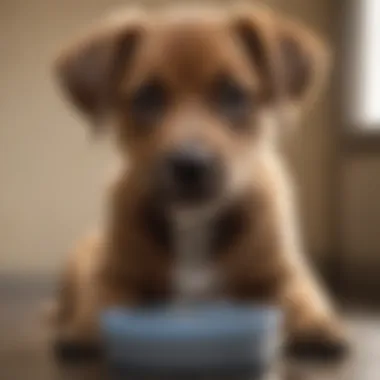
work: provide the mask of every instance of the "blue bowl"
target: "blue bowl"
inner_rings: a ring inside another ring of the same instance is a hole
[[[230,371],[261,371],[268,367],[275,360],[280,342],[281,313],[277,309],[269,307],[230,305],[205,305],[186,309],[175,309],[167,307],[162,307],[138,309],[111,309],[103,313],[101,317],[101,330],[105,348],[106,358],[111,367],[132,371],[162,371],[166,372],[181,371],[200,372],[217,371],[221,372]]]

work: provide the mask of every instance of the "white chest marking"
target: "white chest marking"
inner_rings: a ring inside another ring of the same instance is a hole
[[[213,299],[218,298],[221,294],[221,274],[212,258],[210,250],[210,230],[208,222],[202,222],[191,225],[176,223],[175,238],[175,258],[173,270],[173,286],[175,301],[182,303],[187,303],[200,301],[211,298]]]

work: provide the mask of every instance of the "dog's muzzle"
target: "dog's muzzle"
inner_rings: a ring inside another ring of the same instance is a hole
[[[165,195],[172,200],[180,202],[192,202],[203,201],[211,199],[216,195],[220,187],[222,177],[219,163],[215,155],[196,145],[190,145],[185,147],[175,150],[166,155],[162,168],[161,178]]]

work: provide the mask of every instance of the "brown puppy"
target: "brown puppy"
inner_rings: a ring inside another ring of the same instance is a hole
[[[344,350],[345,344],[340,325],[304,258],[295,220],[291,185],[278,146],[280,137],[303,109],[314,100],[328,71],[328,54],[320,41],[303,27],[265,9],[238,7],[208,9],[184,7],[145,11],[128,9],[98,24],[59,56],[56,69],[69,100],[98,127],[105,121],[110,121],[109,132],[113,134],[123,164],[110,190],[108,218],[101,233],[85,240],[74,253],[65,273],[57,318],[61,337],[79,342],[96,339],[96,320],[100,310],[118,304],[135,305],[178,295],[185,298],[216,297],[273,302],[281,305],[286,313],[286,330],[291,351],[299,354],[336,355]]]

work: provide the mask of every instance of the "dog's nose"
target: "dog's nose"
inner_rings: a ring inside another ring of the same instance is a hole
[[[166,172],[168,176],[168,183],[170,192],[178,198],[183,199],[196,199],[211,196],[215,188],[217,182],[216,167],[216,161],[214,155],[210,152],[195,146],[193,146],[177,150],[169,154],[166,158]]]
[[[183,149],[171,154],[168,158],[169,171],[174,183],[189,186],[199,186],[206,180],[212,169],[212,157],[204,151],[199,149]]]

